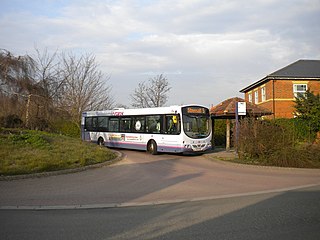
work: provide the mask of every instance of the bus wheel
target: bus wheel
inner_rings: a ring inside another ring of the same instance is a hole
[[[158,153],[157,150],[157,145],[155,141],[154,140],[150,140],[147,147],[147,152],[148,152],[153,155],[156,155]]]
[[[98,145],[100,146],[104,146],[104,139],[101,137],[100,137],[97,142]]]

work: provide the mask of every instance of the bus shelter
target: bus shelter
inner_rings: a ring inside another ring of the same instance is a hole
[[[237,103],[246,103],[246,110],[245,115],[242,115],[238,116],[240,120],[241,119],[247,117],[253,117],[255,118],[273,114],[272,113],[272,112],[267,109],[264,108],[256,105],[241,98],[237,97],[233,97],[226,100],[222,102],[215,106],[211,107],[210,111],[212,122],[212,138],[213,148],[214,146],[214,136],[215,136],[214,132],[215,120],[218,119],[225,119],[226,121],[226,150],[228,151],[230,150],[231,142],[231,121],[235,121],[237,116]]]

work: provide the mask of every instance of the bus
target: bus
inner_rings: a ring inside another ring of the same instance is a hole
[[[211,142],[212,134],[210,116],[208,108],[200,105],[185,105],[181,106],[176,106],[151,108],[129,109],[119,108],[111,110],[97,111],[87,111],[82,113],[81,126],[81,140],[95,142],[101,145],[109,147],[144,150],[154,155],[160,152],[176,153],[195,152],[204,152],[211,148]]]

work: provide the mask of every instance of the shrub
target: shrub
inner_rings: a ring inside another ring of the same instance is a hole
[[[260,164],[287,167],[320,167],[320,144],[307,144],[297,140],[296,134],[290,124],[295,124],[295,121],[262,121],[248,118],[240,121],[238,145],[237,146],[240,160],[248,162],[254,162]],[[291,123],[286,125],[282,122]]]
[[[307,144],[308,145],[296,146],[289,146],[282,149],[276,151],[266,158],[261,159],[263,164],[267,165],[272,165],[284,167],[315,168],[320,168],[320,146],[318,143],[317,145]]]
[[[282,127],[286,129],[295,141],[300,142],[313,142],[316,136],[316,132],[311,129],[309,121],[304,119],[299,118],[287,119],[283,119],[278,119],[272,120],[273,123],[277,125]]]
[[[214,146],[225,146],[226,144],[226,120],[224,119],[215,119],[214,128]]]
[[[56,133],[62,134],[71,137],[80,137],[80,129],[78,125],[71,121],[63,120],[57,120],[51,124],[52,131]]]
[[[47,137],[42,133],[35,131],[30,131],[28,132],[21,132],[18,134],[13,134],[9,135],[8,140],[15,144],[29,145],[33,147],[37,147],[39,148],[44,147],[48,147],[50,142],[50,141],[49,137]]]
[[[14,114],[10,114],[12,115],[5,116],[0,118],[0,126],[4,127],[5,128],[19,128],[23,126],[23,122],[18,115]]]
[[[245,155],[246,157],[253,158],[262,157],[270,155],[274,151],[280,149],[285,145],[292,145],[292,140],[288,134],[283,127],[279,126],[268,121],[260,121],[248,118],[241,120],[239,128],[240,132],[239,133],[238,149],[239,153]]]
[[[320,131],[320,94],[315,95],[315,94],[308,89],[305,93],[295,100],[295,107],[296,113],[295,113],[297,117],[304,120],[308,122],[309,128],[311,132],[316,132]]]

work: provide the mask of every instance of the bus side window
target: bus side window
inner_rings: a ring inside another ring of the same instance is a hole
[[[94,131],[98,131],[98,117],[92,117],[92,129],[90,130]]]
[[[119,130],[119,118],[115,117],[111,117],[110,119],[109,117],[109,121],[108,128],[110,132],[118,132]]]
[[[133,132],[145,132],[145,117],[134,117],[133,122]]]
[[[165,132],[169,134],[179,134],[180,132],[180,120],[179,115],[166,115],[165,118]]]
[[[98,127],[99,131],[104,132],[108,131],[108,117],[98,117]]]
[[[92,117],[86,117],[85,120],[85,130],[87,131],[91,131],[92,129]]]
[[[147,116],[146,119],[146,132],[149,133],[160,133],[161,131],[161,126],[160,117],[161,119],[160,115],[155,115],[153,116]]]
[[[120,131],[123,132],[131,132],[131,118],[129,117],[123,117],[122,119],[121,117],[120,124]]]

